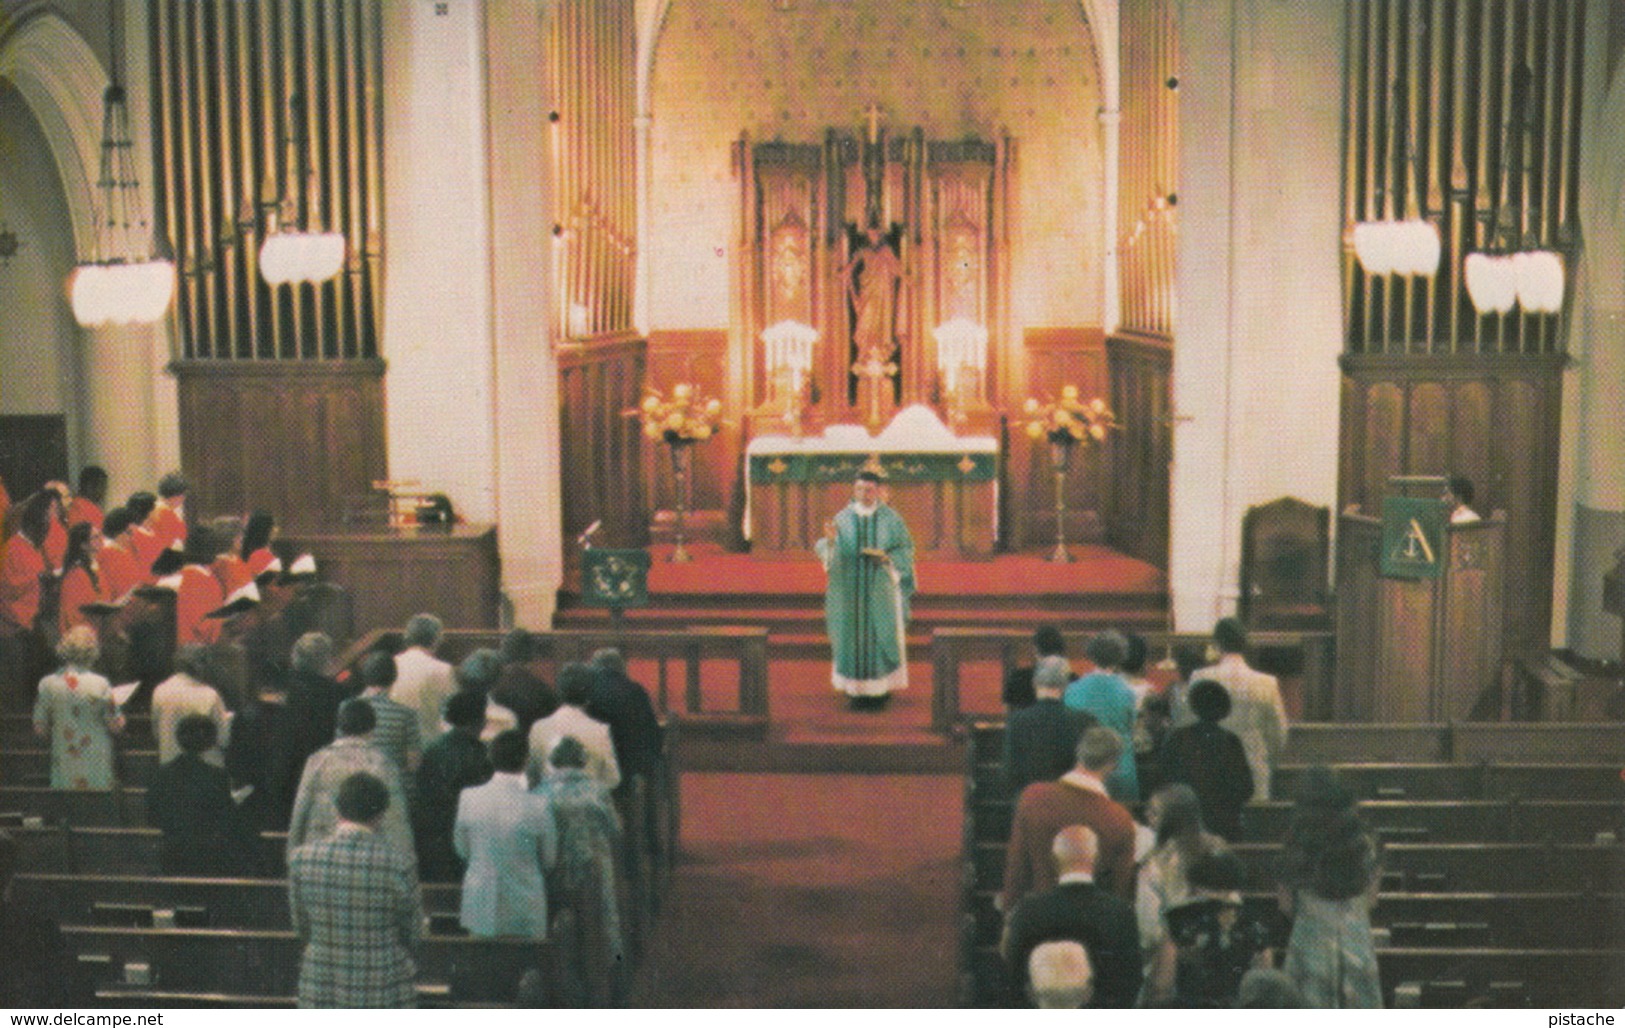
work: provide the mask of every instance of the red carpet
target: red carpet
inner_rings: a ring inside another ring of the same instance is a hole
[[[956,924],[960,867],[962,778],[946,776],[757,775],[685,773],[682,780],[683,832],[681,857],[651,945],[637,997],[638,1005],[662,1007],[942,1007],[956,1003]]]

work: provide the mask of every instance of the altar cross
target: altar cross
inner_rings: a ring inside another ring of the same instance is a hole
[[[863,112],[867,124],[868,134],[868,140],[871,145],[878,144],[879,140],[879,124],[883,111],[877,104],[872,102]]]
[[[896,376],[899,370],[896,362],[886,360],[878,349],[871,348],[866,355],[852,366],[852,373],[861,379],[859,386],[860,395],[865,395],[866,424],[873,431],[878,431],[883,425],[882,399],[885,380]]]

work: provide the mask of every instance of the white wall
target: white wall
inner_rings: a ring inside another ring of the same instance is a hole
[[[391,478],[420,481],[425,490],[445,492],[465,519],[486,522],[496,520],[494,381],[489,270],[490,239],[486,166],[482,8],[478,3],[452,2],[440,16],[433,0],[397,0],[383,5],[385,252],[382,352],[386,362],[387,453]]]
[[[1340,257],[1341,3],[1329,0],[1184,0],[1180,9],[1180,229],[1173,389],[1176,412],[1186,419],[1176,429],[1173,471],[1170,582],[1178,629],[1205,632],[1216,617],[1234,611],[1242,518],[1249,506],[1288,495],[1327,507],[1336,503],[1341,338]]]

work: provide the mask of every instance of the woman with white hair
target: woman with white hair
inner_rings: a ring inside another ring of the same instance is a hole
[[[89,625],[79,625],[62,636],[56,652],[63,665],[40,682],[33,714],[34,732],[51,741],[51,786],[58,789],[107,790],[114,786],[114,751],[112,735],[123,730],[124,722],[107,679],[91,670],[99,655],[96,632]]]

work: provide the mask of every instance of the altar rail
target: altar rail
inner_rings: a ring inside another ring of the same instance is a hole
[[[557,666],[571,661],[586,661],[597,648],[617,647],[629,663],[650,660],[657,662],[657,677],[652,689],[657,712],[678,715],[686,722],[738,722],[743,727],[765,731],[769,715],[767,679],[767,629],[726,626],[675,631],[561,630],[531,633],[536,642],[535,662]],[[708,659],[734,663],[738,674],[738,703],[732,710],[705,710],[702,689],[703,662]],[[437,655],[454,664],[480,647],[497,647],[503,634],[489,630],[446,630]],[[342,665],[353,666],[366,652],[381,646],[394,649],[401,643],[399,630],[379,630],[366,635],[350,647],[341,658]],[[672,672],[674,663],[681,666],[681,706],[673,706],[673,694],[677,688]]]
[[[960,666],[969,659],[986,659],[990,653],[997,653],[1002,666],[1001,678],[1030,654],[1032,634],[1027,630],[945,627],[933,630],[930,642],[932,665],[932,728],[939,733],[949,733],[961,722],[960,695]],[[1298,650],[1302,656],[1305,713],[1312,718],[1329,706],[1331,697],[1333,635],[1329,632],[1256,631],[1248,634],[1250,650]],[[1144,636],[1151,654],[1158,654],[1175,645],[1204,645],[1211,638],[1204,634],[1149,633]]]

